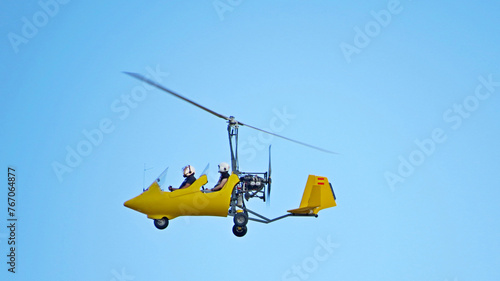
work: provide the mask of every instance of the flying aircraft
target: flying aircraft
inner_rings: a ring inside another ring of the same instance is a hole
[[[238,159],[238,130],[241,125],[269,134],[318,150],[328,153],[336,153],[248,125],[238,121],[232,116],[228,117],[211,110],[166,88],[159,84],[137,73],[125,72],[127,74],[189,103],[226,121],[231,155],[231,164],[232,172],[222,189],[214,192],[207,191],[204,187],[208,182],[207,175],[203,173],[198,179],[188,187],[169,192],[162,189],[164,178],[168,168],[146,189],[139,195],[125,202],[124,206],[144,214],[153,221],[157,229],[164,229],[169,225],[169,221],[181,216],[216,216],[223,217],[232,216],[234,224],[232,229],[234,236],[241,237],[247,233],[247,222],[252,221],[267,224],[288,217],[296,216],[307,217],[317,217],[320,210],[336,206],[336,197],[332,186],[327,177],[313,175],[309,175],[305,187],[299,207],[288,211],[285,215],[272,219],[266,217],[247,208],[245,202],[253,198],[259,198],[268,203],[270,199],[271,185],[271,146],[269,146],[269,166],[267,172],[244,172],[239,170]]]

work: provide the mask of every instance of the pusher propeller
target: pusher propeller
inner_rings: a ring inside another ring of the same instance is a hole
[[[234,117],[228,117],[211,110],[183,96],[174,92],[155,82],[139,74],[130,72],[123,72],[137,79],[147,83],[161,90],[170,94],[191,104],[197,107],[218,117],[230,122],[234,124],[234,122],[239,125],[248,127],[253,129],[259,131],[281,138],[295,143],[315,149],[324,152],[334,154],[339,154],[316,146],[315,146],[299,141],[292,139],[252,126],[235,120]]]
[[[271,145],[269,145],[269,162],[267,178],[267,190],[266,203],[268,207],[270,205],[270,201],[271,185],[272,181],[271,174]]]

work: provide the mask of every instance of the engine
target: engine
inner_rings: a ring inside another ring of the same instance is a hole
[[[265,186],[266,182],[265,179],[256,175],[246,175],[242,177],[240,177],[240,182],[242,185],[244,190],[251,191],[258,191],[262,190]]]

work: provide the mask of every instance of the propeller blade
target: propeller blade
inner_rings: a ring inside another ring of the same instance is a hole
[[[271,175],[271,144],[269,147],[269,160],[268,175],[267,192],[266,203],[268,207],[270,205],[270,201],[271,183],[272,182]]]
[[[332,154],[339,154],[335,152],[334,152],[315,146],[299,141],[282,136],[274,133],[270,132],[251,126],[247,124],[242,123],[238,121],[238,124],[241,125],[246,126],[255,130],[256,130],[275,136],[292,142],[305,146],[324,152]]]
[[[271,145],[269,145],[269,169],[268,167],[269,178],[271,178]]]
[[[170,94],[191,104],[212,114],[216,116],[225,120],[229,120],[229,118],[223,115],[209,109],[187,98],[172,91],[153,81],[139,74],[130,72],[123,72],[137,79],[147,83],[161,90]]]

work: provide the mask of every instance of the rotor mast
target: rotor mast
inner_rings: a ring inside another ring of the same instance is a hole
[[[240,174],[239,170],[238,159],[238,131],[239,125],[238,123],[233,116],[230,116],[228,122],[228,126],[227,128],[228,132],[229,142],[231,153],[231,166],[232,170],[236,175]]]

